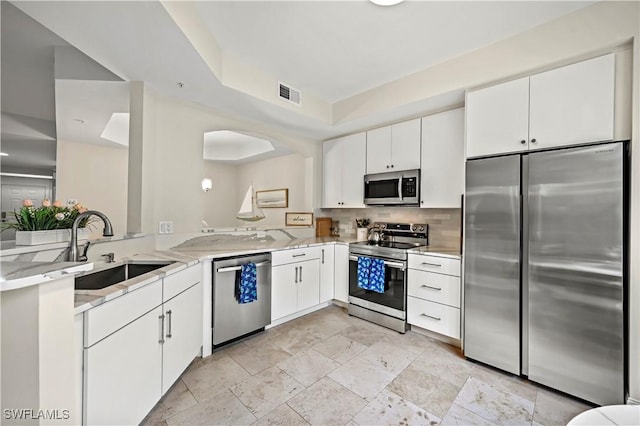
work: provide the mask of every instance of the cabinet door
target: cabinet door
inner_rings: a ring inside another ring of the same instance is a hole
[[[419,169],[421,165],[420,161],[421,143],[421,122],[420,118],[404,122],[398,123],[391,126],[392,135],[391,142],[391,170],[402,170]]]
[[[365,207],[364,202],[364,181],[366,154],[366,137],[365,133],[360,133],[343,138],[342,142],[343,146],[343,160],[342,203],[341,207],[361,208]]]
[[[165,327],[165,341],[163,348],[162,393],[166,393],[200,351],[202,344],[202,284],[198,283],[164,303]]]
[[[391,147],[392,133],[391,126],[386,126],[366,132],[366,173],[369,174],[385,172],[390,171],[391,165]]]
[[[467,93],[466,102],[466,158],[519,151],[528,150],[529,100],[529,76],[520,79]]]
[[[297,312],[297,296],[298,276],[297,263],[291,263],[272,267],[272,284],[271,307],[271,317],[272,321],[276,320]]]
[[[421,207],[434,208],[461,208],[461,196],[464,192],[464,108],[452,110],[422,118],[422,147],[421,190]]]
[[[614,140],[614,99],[615,59],[613,53],[600,57],[531,76],[530,115],[530,149],[544,148],[581,143]]]
[[[297,311],[301,311],[308,308],[319,304],[320,284],[319,285],[320,271],[320,261],[317,259],[298,263],[297,262],[298,272],[297,295]]]
[[[349,250],[348,245],[342,244],[335,244],[335,257],[334,261],[335,265],[334,272],[334,298],[345,303],[348,303],[349,273]]]
[[[161,335],[161,323],[162,307],[159,306],[84,351],[85,372],[84,377],[84,424],[99,425],[112,425],[139,424],[161,397],[162,346],[159,342]]]
[[[326,208],[340,207],[340,203],[342,200],[342,171],[343,165],[342,138],[333,140],[324,142],[323,147],[323,182],[322,205]]]
[[[322,303],[334,299],[334,244],[328,244],[321,247],[320,268],[320,296],[319,302]]]

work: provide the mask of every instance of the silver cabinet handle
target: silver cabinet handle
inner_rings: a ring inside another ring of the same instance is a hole
[[[440,321],[441,319],[442,318],[433,316],[423,313],[422,312],[421,316],[429,317],[430,318]]]
[[[166,313],[168,321],[167,330],[166,338],[171,338],[172,336],[172,330],[171,332],[172,326],[172,310],[168,310]]]
[[[298,266],[296,266],[295,269],[295,281],[293,282],[298,283]]]
[[[295,254],[291,256],[293,257],[301,257],[306,255],[306,253],[302,253],[300,254]]]
[[[299,282],[302,282],[302,268],[303,270],[302,266],[298,267],[300,268],[299,271]]]
[[[443,290],[442,289],[442,288],[435,287],[427,285],[421,285],[422,288],[426,288],[433,289],[439,291]]]
[[[165,342],[164,337],[164,315],[161,315],[158,317],[160,321],[160,337],[158,341],[158,343],[162,344]]]
[[[441,267],[443,265],[439,264],[431,263],[427,262],[423,262],[420,264],[424,265],[429,266]]]
[[[237,271],[241,270],[241,266],[232,266],[234,267],[229,267],[217,268],[216,272],[228,272]],[[271,263],[269,260],[258,263],[256,263],[256,267],[260,267],[268,265]]]
[[[321,263],[324,264],[325,262],[325,251],[323,248],[321,251]]]

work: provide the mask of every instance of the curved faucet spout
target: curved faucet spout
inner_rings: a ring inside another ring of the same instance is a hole
[[[77,245],[77,230],[80,222],[84,219],[94,215],[99,217],[103,221],[104,225],[103,236],[108,237],[114,236],[111,222],[105,214],[101,212],[93,210],[89,210],[79,214],[74,221],[71,230],[71,239],[68,260],[76,262],[82,261],[86,261],[87,259],[86,255],[79,255]]]

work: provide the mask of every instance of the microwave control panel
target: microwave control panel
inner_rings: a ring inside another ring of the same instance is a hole
[[[404,178],[402,182],[403,191],[402,192],[403,197],[416,197],[417,195],[417,178],[413,177],[409,178]]]

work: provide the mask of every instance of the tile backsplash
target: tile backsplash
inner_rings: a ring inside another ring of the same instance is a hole
[[[355,235],[356,229],[355,218],[368,218],[372,222],[428,223],[429,227],[429,246],[460,249],[461,240],[461,209],[457,208],[447,209],[429,209],[413,207],[376,207],[372,208],[346,209],[339,208],[331,209],[318,209],[314,212],[316,217],[329,217],[340,222],[340,235]]]

